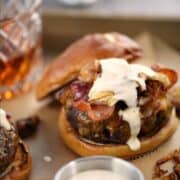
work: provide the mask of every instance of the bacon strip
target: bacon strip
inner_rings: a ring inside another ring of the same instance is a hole
[[[157,65],[153,65],[152,68],[153,70],[159,73],[161,73],[167,76],[170,81],[170,86],[169,84],[168,89],[169,89],[176,83],[178,79],[178,75],[177,74],[174,70],[166,68],[160,67],[160,65],[156,64]]]
[[[106,105],[92,105],[89,103],[85,101],[81,100],[79,101],[75,102],[74,101],[73,106],[76,108],[81,111],[86,112],[91,120],[95,122],[102,121],[108,119],[112,115],[114,111],[114,107],[110,107]]]
[[[88,111],[88,115],[92,120],[96,121],[100,121],[108,119],[112,115],[114,111],[114,107],[106,106],[108,105],[91,105],[91,109],[92,110]]]
[[[87,111],[91,110],[91,107],[89,103],[83,100],[79,100],[81,101],[77,101],[73,102],[73,107],[74,107],[79,110],[85,112],[89,112]]]

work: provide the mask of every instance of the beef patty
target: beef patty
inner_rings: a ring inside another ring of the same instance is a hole
[[[99,121],[93,121],[89,115],[88,110],[92,105],[88,101],[88,92],[92,85],[86,82],[80,80],[76,80],[69,85],[68,85],[63,89],[58,97],[60,101],[65,107],[67,114],[68,119],[74,129],[80,137],[87,140],[91,140],[98,143],[106,143],[125,144],[130,136],[130,129],[129,124],[125,121],[118,115],[118,111],[128,108],[126,104],[122,101],[119,101],[115,106],[111,112],[110,116]],[[159,130],[162,126],[166,124],[171,114],[172,105],[168,101],[166,97],[166,91],[167,91],[162,83],[156,80],[148,79],[146,82],[146,89],[147,90],[143,91],[139,88],[137,89],[139,106],[142,115],[141,122],[141,130],[139,134],[139,138],[151,136]],[[81,102],[83,108],[78,109],[74,104],[78,103],[76,102]],[[104,118],[106,114],[108,109],[104,109]],[[141,105],[140,101],[144,101]],[[164,106],[162,102],[166,102]],[[101,113],[100,119],[103,117]]]
[[[112,115],[109,119],[97,122],[94,122],[90,119],[89,118],[87,114],[74,108],[71,108],[67,110],[67,117],[72,127],[80,138],[92,141],[97,143],[108,144],[125,144],[129,138],[130,136],[130,129],[129,124],[118,116],[118,111]],[[160,130],[168,121],[171,113],[170,108],[166,109],[168,110],[162,110],[156,113],[156,114],[146,118],[147,119],[142,119],[141,130],[138,137],[141,139],[141,138],[145,138],[151,136]]]

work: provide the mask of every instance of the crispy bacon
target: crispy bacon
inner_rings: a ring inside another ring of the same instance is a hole
[[[152,68],[153,70],[159,73],[161,73],[167,76],[170,81],[170,86],[169,84],[168,89],[172,87],[177,81],[178,79],[178,75],[177,74],[174,70],[162,67],[159,66],[161,65],[155,64],[157,65],[153,65]]]
[[[79,101],[73,102],[73,107],[74,107],[79,110],[84,112],[88,112],[91,108],[90,104],[87,102],[83,100],[81,100]]]
[[[98,105],[100,104],[96,105],[94,103],[94,105],[82,100],[78,101],[73,103],[73,107],[74,107],[79,110],[87,113],[89,117],[93,121],[97,122],[98,121],[102,121],[107,119],[112,115],[114,111],[114,107],[110,107],[106,105]]]
[[[97,121],[102,121],[107,119],[110,118],[114,111],[114,106],[112,107],[105,105],[91,105],[91,109],[92,110],[88,111],[88,115],[92,120]]]

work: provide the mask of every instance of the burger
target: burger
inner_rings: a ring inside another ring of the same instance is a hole
[[[9,118],[7,114],[6,114],[4,110],[0,109],[0,179],[7,180],[24,180],[28,178],[29,173],[31,169],[31,159],[29,151],[27,146],[22,142],[17,133],[13,125],[9,120]]]
[[[129,158],[152,150],[157,147],[169,138],[175,130],[177,125],[177,121],[173,107],[167,97],[167,91],[177,82],[177,75],[173,70],[156,66],[149,68],[142,65],[127,63],[134,60],[141,55],[141,50],[136,43],[124,36],[116,34],[108,34],[108,40],[106,36],[102,34],[87,36],[96,41],[100,38],[96,37],[104,38],[108,41],[101,41],[101,46],[110,47],[111,44],[116,51],[112,51],[106,54],[101,52],[101,56],[95,56],[99,53],[99,48],[94,47],[92,42],[89,52],[83,49],[88,49],[85,42],[82,52],[77,47],[79,54],[77,59],[76,52],[77,45],[81,44],[84,39],[74,44],[68,49],[52,64],[47,68],[37,88],[37,97],[40,99],[56,91],[56,98],[62,105],[59,117],[58,124],[60,134],[66,145],[75,152],[81,156],[96,155],[108,155],[117,156],[125,158]],[[114,42],[118,39],[118,43]],[[128,44],[124,42],[128,40]]]

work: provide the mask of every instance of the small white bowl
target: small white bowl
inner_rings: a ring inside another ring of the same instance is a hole
[[[92,156],[88,157],[80,158],[79,159],[72,161],[67,164],[61,168],[59,169],[54,178],[54,180],[68,180],[78,173],[84,172],[90,170],[105,170],[117,173],[123,177],[127,180],[144,180],[144,178],[141,172],[132,164],[126,161],[121,159],[108,156]]]

